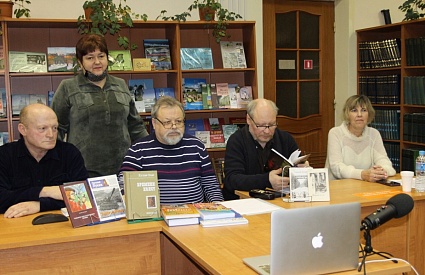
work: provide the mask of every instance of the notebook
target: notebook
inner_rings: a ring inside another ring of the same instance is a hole
[[[260,274],[318,274],[335,272],[357,268],[359,261],[360,203],[354,203],[336,204],[324,206],[301,208],[285,210],[286,209],[277,210],[271,213],[271,253],[267,256],[252,257],[243,259],[244,263]]]

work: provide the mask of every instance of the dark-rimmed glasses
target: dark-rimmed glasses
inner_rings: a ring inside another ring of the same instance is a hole
[[[256,128],[257,128],[263,131],[267,129],[269,130],[273,130],[274,128],[278,126],[277,121],[275,124],[271,125],[258,125],[248,113],[248,116],[254,124]]]
[[[176,128],[178,128],[183,127],[185,124],[185,120],[175,120],[174,122],[170,121],[167,121],[163,122],[157,118],[153,118],[155,119],[166,129],[171,129],[175,124]]]

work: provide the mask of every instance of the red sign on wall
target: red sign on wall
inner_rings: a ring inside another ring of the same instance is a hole
[[[313,60],[304,60],[304,70],[312,70],[313,68]]]

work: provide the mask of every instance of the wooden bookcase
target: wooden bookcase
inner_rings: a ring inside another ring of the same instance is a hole
[[[232,36],[227,40],[234,41],[243,41],[248,69],[223,69],[220,47],[215,41],[211,34],[212,30],[206,27],[205,22],[197,21],[191,22],[135,21],[133,28],[123,29],[123,34],[129,37],[130,41],[137,44],[138,48],[131,52],[132,58],[144,56],[143,39],[169,39],[173,70],[144,72],[136,71],[114,71],[110,73],[126,80],[149,78],[154,80],[154,87],[174,87],[176,98],[182,101],[183,97],[181,89],[183,77],[201,77],[207,79],[207,83],[226,82],[252,86],[254,99],[258,97],[257,70],[255,40],[255,21],[245,21],[229,22],[228,33]],[[38,52],[47,53],[47,47],[74,47],[80,36],[77,30],[76,20],[44,19],[1,19],[2,35],[3,58],[5,69],[0,72],[0,87],[5,87],[7,102],[7,118],[0,118],[0,131],[9,132],[10,140],[16,140],[19,136],[17,129],[19,117],[12,117],[12,107],[11,95],[16,94],[42,94],[47,95],[48,90],[55,90],[61,81],[73,76],[73,72],[21,73],[9,73],[8,51]],[[180,70],[180,51],[181,47],[211,47],[213,55],[214,69],[210,70]],[[225,110],[208,110],[186,111],[186,118],[193,118],[224,117],[227,124],[229,117],[238,117],[246,115],[243,109],[227,109]],[[109,50],[119,50],[115,37],[106,35]],[[222,153],[225,149],[211,149],[214,158],[214,152]],[[149,116],[149,113],[141,113],[140,116]]]
[[[393,110],[399,114],[399,121],[394,121],[384,117],[381,122],[387,124],[383,127],[392,127],[398,129],[399,137],[391,139],[384,139],[387,151],[395,167],[401,170],[406,167],[413,167],[403,163],[404,154],[406,149],[425,149],[425,142],[412,141],[406,134],[408,122],[406,120],[406,114],[416,113],[425,115],[425,105],[416,103],[406,103],[405,84],[406,77],[416,77],[425,76],[425,65],[408,66],[407,57],[412,53],[408,44],[409,39],[416,38],[425,37],[425,20],[415,20],[370,28],[357,30],[357,47],[358,51],[357,60],[357,80],[358,85],[357,90],[360,95],[365,88],[361,88],[362,82],[361,77],[375,77],[391,75],[398,75],[399,79],[396,103],[373,103],[375,110],[384,112],[388,110]],[[399,46],[401,60],[399,65],[391,67],[379,68],[362,68],[361,64],[362,60],[361,51],[363,47],[361,43],[389,40],[396,39]],[[411,92],[415,96],[425,96],[425,90],[415,89]],[[420,130],[425,126],[424,120],[422,126],[413,129],[413,132],[424,135],[425,131]],[[383,91],[385,97],[389,92],[389,88]],[[423,44],[421,47],[425,49]],[[369,97],[371,95],[366,93]],[[395,124],[399,122],[398,126]]]

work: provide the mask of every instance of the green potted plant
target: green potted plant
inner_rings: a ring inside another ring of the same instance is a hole
[[[30,0],[2,0],[4,1],[0,1],[0,15],[4,17],[12,17],[13,6],[16,5],[17,7],[14,11],[13,13],[17,19],[23,16],[28,17],[30,17],[30,11],[28,7],[26,5],[32,4]]]
[[[423,11],[425,8],[425,2],[422,0],[406,0],[402,5],[397,8],[404,12],[405,12],[405,17],[402,21],[414,20],[425,17],[425,13],[421,13],[417,10]]]
[[[212,34],[218,44],[221,40],[221,39],[226,37],[228,38],[231,36],[227,34],[227,27],[229,21],[234,21],[242,18],[242,16],[223,7],[220,3],[215,0],[195,0],[188,8],[189,13],[187,11],[183,13],[168,17],[165,15],[167,10],[162,10],[160,14],[157,18],[158,19],[160,18],[164,20],[186,21],[186,18],[191,16],[190,13],[194,10],[198,9],[200,18],[203,21],[207,21],[206,27],[214,29],[213,30]]]
[[[84,10],[86,11],[84,15],[80,15],[77,21],[79,34],[93,33],[103,35],[109,34],[112,35],[117,35],[118,45],[124,49],[128,49],[133,50],[137,48],[137,44],[130,44],[128,37],[120,34],[121,28],[124,27],[133,27],[133,19],[141,19],[146,22],[148,16],[145,14],[140,15],[133,12],[130,7],[126,4],[126,0],[120,0],[118,6],[111,0],[91,0],[85,2],[83,5]]]

